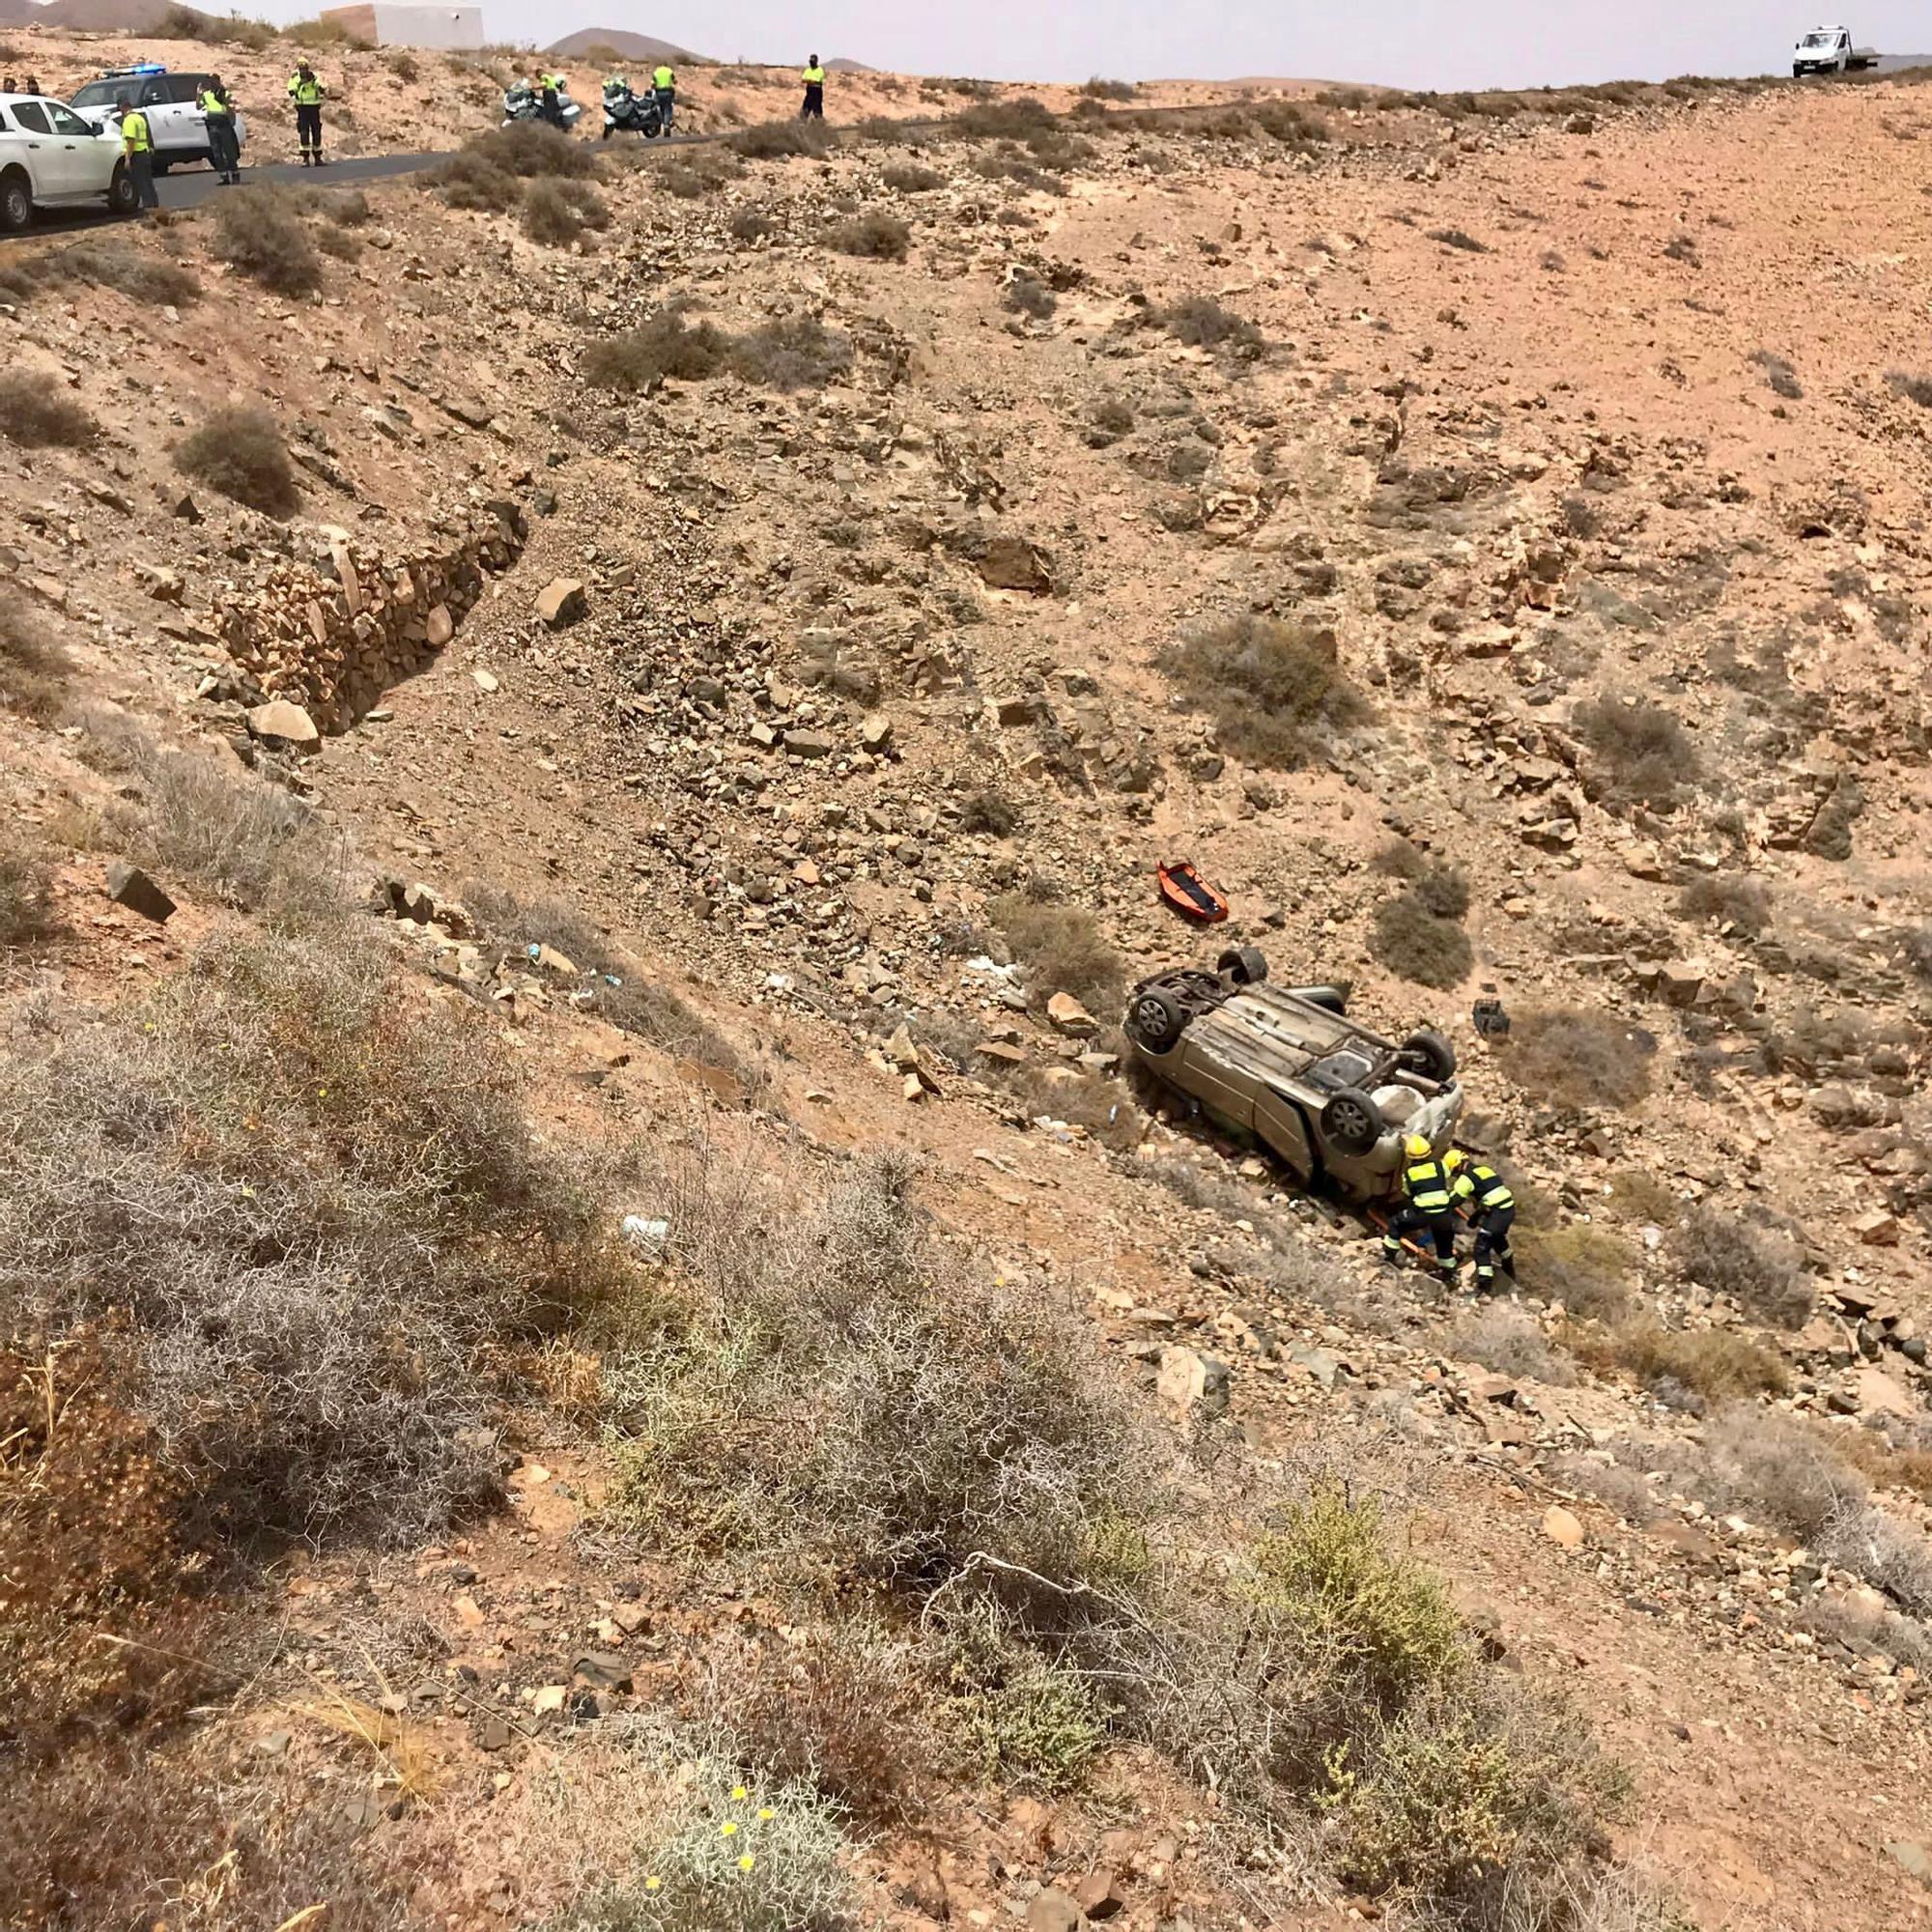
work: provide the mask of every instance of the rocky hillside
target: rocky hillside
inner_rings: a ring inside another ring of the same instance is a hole
[[[668,156],[487,136],[421,185],[227,201],[187,220],[28,241],[0,259],[0,668],[8,1046],[0,1251],[11,1382],[0,1545],[12,1616],[11,1922],[766,1928],[896,1924],[1882,1928],[1932,1921],[1923,1731],[1932,1639],[1928,1295],[1927,433],[1919,92],[1910,84],[1418,97],[1014,100],[869,76],[883,118],[829,145],[779,124]],[[1484,1149],[1524,1200],[1514,1291],[1483,1305],[1382,1266],[1373,1236],[1123,1067],[1123,989],[1227,938],[1262,945],[1283,979],[1345,979],[1367,1018],[1453,1037]],[[1229,895],[1232,923],[1207,941],[1161,909],[1151,868],[1181,855]]]

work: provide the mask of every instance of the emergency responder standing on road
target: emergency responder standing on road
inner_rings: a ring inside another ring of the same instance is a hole
[[[304,57],[288,83],[288,96],[296,107],[298,141],[303,165],[322,166],[322,105],[327,90]]]
[[[1433,1236],[1440,1277],[1453,1284],[1457,1273],[1452,1180],[1444,1161],[1435,1155],[1429,1140],[1419,1135],[1409,1135],[1404,1143],[1403,1205],[1389,1222],[1383,1237],[1384,1258],[1393,1265],[1401,1265],[1403,1237],[1427,1233]]]
[[[826,72],[816,53],[812,53],[803,73],[804,99],[800,118],[824,120],[824,91]]]
[[[154,182],[152,134],[146,114],[133,107],[130,98],[123,96],[116,102],[120,131],[128,168],[135,188],[138,207],[143,211],[158,209],[158,200]]]
[[[240,149],[235,128],[233,103],[219,75],[214,75],[201,92],[198,103],[205,117],[211,159],[221,185],[239,184]]]
[[[1510,1236],[1517,1210],[1515,1196],[1494,1168],[1481,1160],[1469,1160],[1459,1151],[1451,1151],[1445,1157],[1455,1201],[1470,1201],[1475,1231],[1474,1261],[1478,1293],[1492,1292],[1497,1264],[1514,1280],[1516,1269]]]
[[[653,71],[652,81],[654,94],[661,109],[663,129],[668,133],[673,124],[675,99],[675,76],[673,67],[661,62]]]

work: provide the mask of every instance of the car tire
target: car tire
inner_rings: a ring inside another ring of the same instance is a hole
[[[1441,1033],[1424,1028],[1409,1035],[1403,1044],[1402,1054],[1423,1077],[1438,1084],[1445,1084],[1455,1076],[1457,1058],[1453,1045]]]
[[[1188,1016],[1180,1002],[1163,986],[1148,986],[1134,995],[1126,1021],[1126,1032],[1135,1045],[1146,1052],[1158,1057],[1172,1051],[1185,1028]]]
[[[138,213],[138,192],[130,172],[124,163],[115,168],[106,196],[107,207],[111,214],[119,218],[130,218]]]
[[[1227,976],[1236,986],[1263,983],[1267,978],[1267,968],[1264,956],[1256,947],[1242,947],[1226,949],[1217,959],[1217,972]]]
[[[16,169],[0,178],[0,232],[19,232],[31,224],[34,207],[31,183],[23,171]]]
[[[1373,1096],[1359,1089],[1344,1088],[1333,1094],[1321,1108],[1321,1124],[1323,1137],[1344,1155],[1361,1155],[1371,1151],[1387,1129],[1378,1106]]]

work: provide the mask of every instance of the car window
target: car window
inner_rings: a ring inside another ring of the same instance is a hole
[[[57,102],[47,101],[43,103],[56,133],[66,136],[93,137],[95,130],[91,124]]]
[[[144,86],[138,100],[142,107],[159,104],[164,104],[167,99],[165,80],[150,80]]]
[[[109,78],[89,82],[70,98],[74,105],[89,108],[113,107],[126,84]]]
[[[193,103],[198,99],[200,89],[205,77],[183,75],[173,75],[168,82],[168,100],[177,103]]]
[[[19,127],[26,132],[47,134],[51,132],[43,108],[38,101],[23,101],[15,104],[14,112]]]

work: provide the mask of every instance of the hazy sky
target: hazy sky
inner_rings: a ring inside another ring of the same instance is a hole
[[[645,31],[716,58],[798,62],[811,51],[921,73],[1012,79],[1284,76],[1381,82],[1417,88],[1462,88],[1787,71],[1791,44],[1815,20],[1790,0],[1626,0],[1615,6],[1597,0],[1354,0],[1348,6],[1283,0],[982,0],[905,4],[905,0],[706,0],[639,7],[634,0],[481,0],[490,37],[548,43],[582,25]],[[1867,2],[1824,17],[1849,23],[1858,41],[1893,53],[1932,50],[1932,17],[1923,4]],[[288,0],[283,17],[316,10]]]

